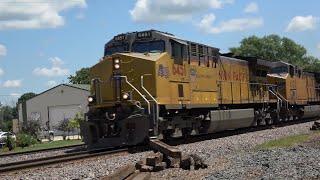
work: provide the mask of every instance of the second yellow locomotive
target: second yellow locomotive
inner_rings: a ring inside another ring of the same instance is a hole
[[[101,61],[91,68],[92,88],[91,87],[92,96],[88,97],[90,109],[87,115],[87,120],[82,127],[85,143],[91,147],[111,147],[127,145],[135,145],[149,139],[150,137],[167,138],[178,136],[187,136],[206,133],[210,133],[224,130],[268,124],[307,117],[318,116],[319,110],[319,94],[316,86],[314,74],[303,72],[293,65],[281,62],[269,62],[255,58],[223,56],[219,54],[219,49],[205,45],[178,38],[171,34],[154,30],[139,32],[135,32],[117,35],[105,45],[105,54]]]

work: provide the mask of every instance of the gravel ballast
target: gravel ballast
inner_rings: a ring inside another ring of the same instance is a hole
[[[105,176],[126,165],[134,163],[138,161],[143,157],[147,155],[145,151],[144,153],[129,154],[125,153],[118,153],[113,155],[109,155],[92,158],[88,159],[73,161],[66,163],[56,164],[43,167],[20,171],[12,172],[5,174],[0,174],[0,179],[4,179],[8,180],[15,179],[60,179],[58,180],[65,179],[97,179],[103,176]]]
[[[227,168],[221,171],[208,175],[206,179],[264,179],[320,179],[320,155],[319,157],[320,150],[312,148],[306,147],[295,147],[293,148],[289,148],[269,150],[261,150],[257,152],[251,152],[244,154],[237,154],[230,158],[233,163]]]
[[[1,157],[0,160],[0,165],[3,164],[20,161],[24,161],[34,159],[36,159],[48,157],[62,155],[68,153],[68,151],[74,150],[74,148],[63,148],[65,149],[53,150],[49,150],[40,152],[28,153],[16,155]]]
[[[254,132],[215,139],[176,146],[185,153],[199,155],[208,166],[208,168],[195,171],[182,170],[177,168],[169,169],[156,173],[152,173],[152,179],[248,179],[259,179],[263,178],[268,179],[276,179],[286,177],[290,179],[298,179],[302,177],[318,178],[319,172],[320,162],[318,157],[320,153],[319,148],[311,147],[297,147],[294,149],[285,149],[265,150],[255,151],[254,147],[265,142],[287,136],[293,135],[310,133],[311,122]],[[93,179],[97,179],[111,173],[127,164],[132,164],[140,160],[141,158],[146,156],[150,152],[142,152],[144,153],[126,154],[110,156],[105,156],[76,161],[16,172],[4,174],[0,174],[0,179]],[[285,169],[290,169],[293,168],[293,172]],[[309,176],[302,176],[307,174]]]
[[[152,179],[201,179],[205,178],[210,179],[242,179],[237,174],[242,174],[248,171],[255,170],[249,162],[253,162],[256,160],[249,161],[250,157],[257,157],[266,153],[271,155],[275,155],[275,159],[283,154],[280,152],[277,156],[276,151],[262,151],[256,152],[255,148],[256,146],[265,142],[287,136],[310,133],[310,128],[313,123],[311,122],[300,124],[254,132],[216,139],[177,146],[184,152],[190,154],[196,154],[200,156],[209,167],[206,169],[195,171],[187,171],[179,169],[170,169],[157,173],[152,174]],[[280,169],[282,165],[286,168],[288,163],[295,162],[295,157],[300,157],[299,151],[298,150],[296,156],[286,155],[281,159],[282,163],[278,165]],[[309,165],[313,167],[319,167],[320,159],[313,159],[320,155],[320,150],[313,148],[310,152],[310,158],[315,160],[315,163]],[[257,179],[261,179],[262,177],[278,179],[277,175],[271,176],[270,174],[278,172],[271,169],[264,174],[264,171],[256,171],[262,174]],[[302,164],[304,163],[309,164],[309,159],[305,157],[300,159]],[[232,169],[233,175],[227,176],[228,172],[227,169]],[[303,168],[297,170],[299,174],[304,174]],[[315,174],[319,173],[319,169],[316,168],[309,171],[315,171]],[[306,147],[305,153],[305,156],[308,156],[308,149],[311,147]],[[245,157],[247,157],[247,161],[248,166],[242,161],[246,161]],[[286,173],[281,176],[286,178]],[[280,151],[287,152],[285,149]],[[214,174],[220,172],[222,174]],[[311,177],[317,177],[316,175]],[[299,177],[298,175],[294,177]],[[301,157],[303,157],[302,153]]]

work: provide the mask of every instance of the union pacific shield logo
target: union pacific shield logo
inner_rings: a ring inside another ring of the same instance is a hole
[[[169,78],[169,68],[164,66],[165,65],[160,64],[158,70],[158,76],[160,77]]]

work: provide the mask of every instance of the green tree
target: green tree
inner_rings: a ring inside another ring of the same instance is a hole
[[[0,106],[0,129],[4,131],[12,131],[12,120],[16,118],[17,118],[17,109],[16,107],[6,106]]]
[[[15,118],[17,118],[17,111],[16,107],[6,106],[2,106],[4,107],[0,107],[3,115],[3,120],[11,120]]]
[[[74,118],[69,121],[69,126],[71,129],[75,129],[79,130],[78,133],[79,131],[78,138],[80,135],[80,125],[82,121],[83,123],[84,119],[84,114],[79,112],[79,113],[76,114]]]
[[[39,140],[40,140],[39,133],[41,129],[41,125],[40,121],[37,121],[31,120],[29,121],[25,124],[24,124],[22,128],[22,132],[23,132],[30,135],[35,138]]]
[[[63,136],[63,140],[66,140],[67,135],[69,138],[69,136],[71,129],[69,122],[71,120],[67,119],[64,119],[60,121],[57,128],[58,130],[63,131],[63,135],[61,136]]]
[[[19,104],[28,100],[36,96],[38,94],[36,94],[32,92],[30,92],[23,94],[18,100],[18,104]]]
[[[261,38],[254,36],[249,37],[242,40],[239,47],[230,48],[230,51],[237,56],[249,56],[258,57],[262,59],[273,61],[284,61],[296,65],[305,69],[313,71],[317,71],[320,69],[319,65],[320,65],[317,58],[311,56],[307,56],[307,52],[306,48],[290,39],[285,37],[281,37],[277,35],[268,35],[270,36],[265,36]]]
[[[83,68],[79,70],[77,70],[75,75],[70,75],[68,78],[70,83],[75,84],[90,84],[91,80],[90,79],[89,68]]]

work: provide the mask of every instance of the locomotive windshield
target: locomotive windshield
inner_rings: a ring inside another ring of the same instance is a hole
[[[279,66],[281,67],[276,67],[272,69],[272,73],[287,73],[288,71],[288,67],[286,66]]]
[[[124,52],[128,51],[128,46],[127,44],[123,44],[121,45],[117,45],[109,46],[105,48],[105,56],[111,55],[115,53]]]
[[[144,53],[147,52],[164,52],[165,50],[165,45],[164,41],[150,41],[146,42],[134,42],[132,46],[132,52]]]

